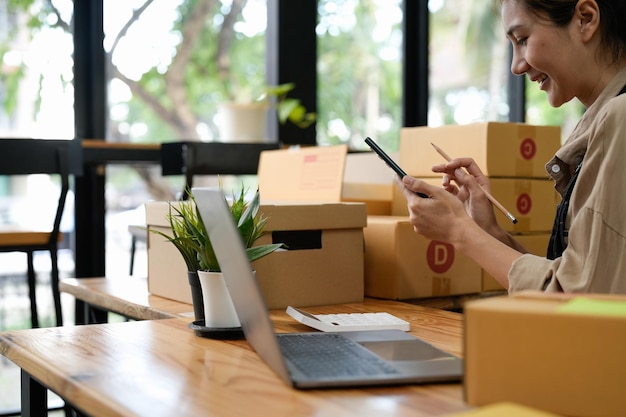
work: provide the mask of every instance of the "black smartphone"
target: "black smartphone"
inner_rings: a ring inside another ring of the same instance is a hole
[[[401,178],[407,175],[405,171],[379,146],[369,137],[365,137],[365,142],[387,165]],[[418,192],[417,195],[423,198],[429,198],[426,194]]]

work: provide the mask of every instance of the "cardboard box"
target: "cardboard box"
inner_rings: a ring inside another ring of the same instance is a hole
[[[365,244],[365,296],[397,300],[477,293],[481,291],[482,281],[481,268],[470,259],[456,252],[451,245],[440,242],[428,240],[415,233],[407,217],[401,216],[368,216],[367,226],[364,230]]]
[[[438,176],[430,170],[433,165],[444,163],[443,157],[436,152],[431,143],[437,145],[451,157],[472,157],[487,177],[505,177],[548,178],[545,165],[552,157],[561,144],[560,127],[550,126],[535,126],[526,124],[487,122],[465,125],[455,125],[436,127],[414,127],[401,129],[400,138],[400,164],[409,175],[423,177]]]
[[[491,178],[491,194],[509,211],[518,219],[516,225],[495,207],[497,223],[505,230],[514,233],[541,232],[551,232],[556,211],[560,197],[554,188],[553,181],[549,180],[513,178]],[[408,211],[405,197],[398,187],[394,187],[393,193],[392,210],[393,215],[408,216]],[[419,178],[436,186],[441,187],[441,178]]]
[[[265,230],[270,233],[258,240],[257,244],[290,240],[290,250],[273,253],[253,263],[268,308],[282,308],[288,305],[305,306],[362,301],[364,294],[363,249],[363,228],[366,224],[366,209],[363,203],[298,203],[294,204],[262,204],[259,211],[269,218]],[[192,303],[184,260],[172,244],[157,234],[148,233],[148,286],[150,293],[183,302]],[[169,227],[167,220],[169,202],[151,202],[146,204],[146,218],[148,229],[157,229],[169,234]]]
[[[526,248],[532,253],[536,255],[546,257],[547,249],[549,243],[551,234],[549,233],[537,233],[535,234],[529,234],[515,235],[515,238]],[[500,284],[489,274],[483,270],[482,285],[482,289],[484,292],[491,291],[505,290],[505,288]]]
[[[359,302],[364,299],[364,258],[363,229],[367,224],[366,206],[362,203],[346,203],[263,205],[260,210],[269,218],[265,231],[271,232],[257,241],[258,244],[275,243],[288,243],[289,250],[276,252],[255,262],[256,275],[269,308],[283,308],[289,305],[305,307],[306,306]]]
[[[342,187],[342,201],[353,202],[364,202],[367,207],[367,215],[391,215],[392,190],[397,187],[393,184],[394,173],[377,155],[372,152],[364,152],[362,153],[350,153],[346,155],[346,162]],[[399,155],[395,153],[388,154],[395,160],[398,160]]]
[[[173,244],[161,236],[150,231],[155,230],[171,235],[171,231],[167,218],[169,211],[169,202],[149,202],[145,204],[146,214],[146,224],[148,229],[147,240],[148,274],[148,290],[152,294],[190,304],[193,303],[187,277],[187,268],[183,258]],[[181,202],[175,202],[172,204],[189,204]]]
[[[623,356],[626,343],[626,296],[560,295],[553,297],[549,294],[523,293],[512,297],[494,297],[465,303],[465,366],[464,393],[467,403],[472,406],[480,406],[496,402],[509,401],[564,415],[578,417],[605,417],[623,415],[626,409],[624,386],[626,378],[626,361]]]
[[[543,411],[513,403],[507,402],[501,402],[474,409],[451,414],[447,414],[442,417],[562,417],[556,414]]]
[[[362,202],[366,204],[368,214],[391,214],[392,185],[393,177],[391,171],[372,152],[348,154],[346,145],[332,146],[308,147],[263,151],[260,156],[258,175],[258,180],[261,196],[264,201],[279,202]]]
[[[342,183],[347,152],[347,145],[337,145],[339,146],[293,148],[265,151],[261,152],[258,170],[258,181],[261,198],[265,201],[278,202],[341,202]]]

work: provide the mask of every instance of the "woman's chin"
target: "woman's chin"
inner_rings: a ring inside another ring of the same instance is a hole
[[[557,108],[564,104],[566,101],[562,99],[563,98],[552,94],[549,92],[547,92],[548,96],[548,101],[551,106],[555,108]]]

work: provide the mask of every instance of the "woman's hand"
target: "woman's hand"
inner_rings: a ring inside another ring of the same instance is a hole
[[[501,233],[500,227],[498,226],[493,206],[486,196],[485,191],[490,192],[490,184],[488,179],[483,173],[473,159],[469,158],[459,158],[452,160],[446,164],[437,165],[432,167],[432,171],[443,174],[442,181],[443,188],[455,196],[464,203],[467,212],[481,228],[493,235]]]
[[[474,260],[499,281],[504,286],[508,289],[508,273],[514,260],[521,256],[521,252],[513,245],[503,241],[496,236],[489,233],[473,220],[468,213],[465,204],[472,206],[472,210],[478,211],[479,200],[481,206],[485,208],[487,204],[491,204],[476,180],[470,175],[463,172],[451,175],[458,184],[456,191],[450,192],[407,175],[402,179],[397,178],[396,183],[401,189],[406,199],[409,212],[409,218],[416,232],[431,240],[437,240],[449,243],[462,253]],[[493,209],[490,205],[486,211],[493,217]],[[426,194],[428,198],[420,197],[417,193]],[[456,196],[464,197],[465,192],[467,196],[464,201]]]
[[[415,231],[429,239],[448,242],[453,244],[460,239],[461,223],[466,222],[472,222],[466,211],[462,202],[451,194],[443,189],[406,175],[402,180],[396,180],[406,199],[409,212],[409,217]],[[421,193],[430,197],[428,198],[420,197],[416,193]]]

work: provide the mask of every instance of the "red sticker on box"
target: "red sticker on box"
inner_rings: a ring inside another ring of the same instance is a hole
[[[531,138],[526,138],[521,142],[520,147],[520,154],[523,158],[528,160],[532,159],[535,155],[537,150],[537,147],[535,141]]]
[[[427,249],[427,261],[431,270],[436,273],[444,273],[450,269],[454,262],[455,252],[453,245],[438,241],[431,241]]]
[[[517,209],[519,213],[524,215],[528,214],[531,210],[532,206],[532,200],[529,194],[523,193],[518,197],[517,202]]]

